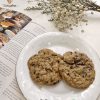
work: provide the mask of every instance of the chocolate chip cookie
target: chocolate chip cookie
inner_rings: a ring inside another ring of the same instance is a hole
[[[95,74],[94,65],[92,61],[86,54],[77,52],[67,52],[63,55],[64,59],[64,60],[63,64],[62,62],[59,68],[60,74],[63,80],[71,86],[75,88],[82,89],[89,87],[93,82],[95,78]]]
[[[57,83],[61,80],[59,73],[59,64],[62,60],[62,56],[56,53],[49,49],[43,49],[39,51],[38,54],[34,55],[29,59],[28,64],[30,75],[33,81],[40,85],[53,85]]]

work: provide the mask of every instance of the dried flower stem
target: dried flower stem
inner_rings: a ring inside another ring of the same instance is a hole
[[[46,0],[48,1],[42,0],[38,0],[38,4],[37,4],[40,11],[42,8],[42,13],[45,14],[50,14],[52,18],[51,17],[50,21],[53,21],[56,27],[61,31],[63,31],[73,29],[72,27],[75,26],[77,27],[79,24],[79,23],[83,22],[87,23],[87,19],[85,13],[83,12],[88,10],[88,8],[83,6],[79,1],[80,0]],[[26,9],[29,10],[38,10],[37,7],[32,7],[34,8]]]

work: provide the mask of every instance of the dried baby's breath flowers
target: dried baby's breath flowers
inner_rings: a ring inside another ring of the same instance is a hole
[[[38,0],[37,6],[35,7],[31,7],[26,9],[29,10],[37,10],[35,9],[39,10],[37,9],[41,10],[42,8],[42,13],[45,14],[49,14],[51,15],[51,19],[48,21],[53,21],[56,27],[61,31],[63,31],[73,29],[74,26],[76,26],[76,27],[80,25],[82,22],[86,22],[87,24],[87,18],[85,12],[86,11],[89,9],[87,8],[80,3],[79,0],[45,0],[47,1],[43,0]]]

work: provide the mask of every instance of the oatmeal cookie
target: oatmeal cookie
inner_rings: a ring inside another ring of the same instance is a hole
[[[95,74],[94,65],[92,61],[86,54],[77,52],[67,52],[62,56],[64,57],[64,61],[60,66],[59,68],[60,74],[63,80],[71,86],[75,88],[83,89],[89,87],[93,82],[95,78]]]
[[[28,64],[29,69],[31,78],[32,78],[32,80],[40,85],[53,85],[57,83],[61,80],[59,73],[59,64],[62,60],[62,56],[58,54],[57,54],[51,50],[49,49],[43,49],[39,51],[38,54],[34,55],[29,59]]]

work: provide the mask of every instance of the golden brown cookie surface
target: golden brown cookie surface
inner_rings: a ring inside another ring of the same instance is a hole
[[[57,54],[51,50],[47,49],[43,49],[39,51],[38,54],[34,55],[29,59],[28,64],[29,69],[30,73],[30,75],[33,81],[34,81],[40,85],[52,85],[58,83],[61,79],[59,73],[59,62],[62,61],[62,56],[58,54]]]
[[[62,79],[66,81],[66,83],[67,83],[71,86],[76,88],[83,89],[89,87],[93,82],[95,78],[95,74],[94,65],[91,59],[85,54],[77,52],[67,52],[63,55],[64,57],[64,63],[61,64],[59,68],[60,74],[62,77]]]

